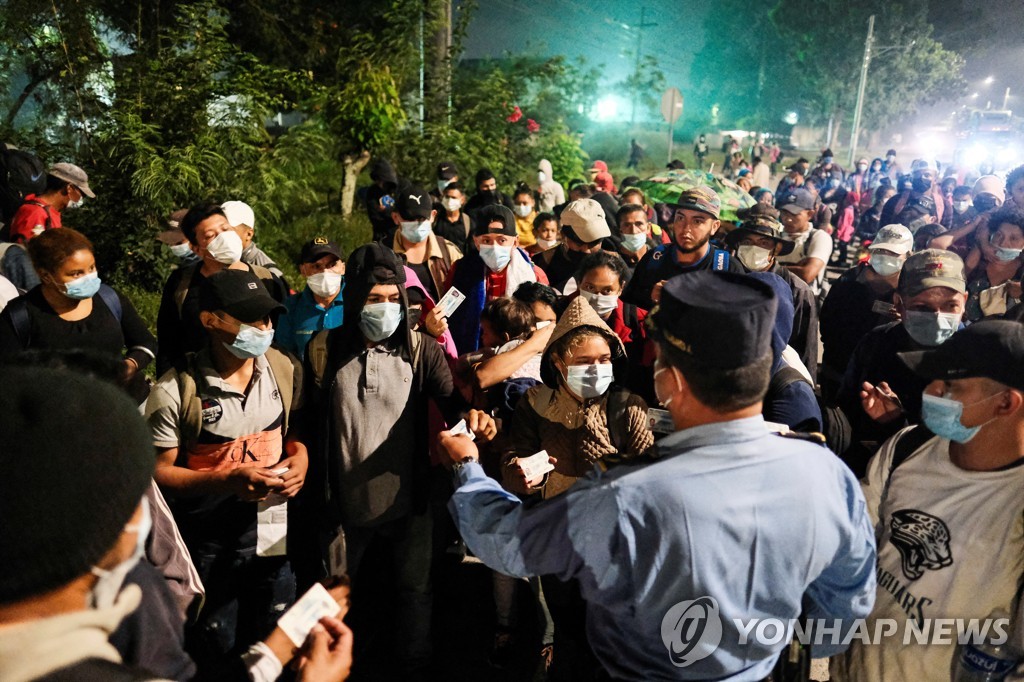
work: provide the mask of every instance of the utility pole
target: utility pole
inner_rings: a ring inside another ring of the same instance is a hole
[[[1008,106],[1010,95],[1010,87],[1006,87],[1002,105],[1002,109],[1005,110],[1009,107]]]
[[[635,126],[637,109],[637,101],[639,94],[640,72],[643,38],[643,32],[645,28],[657,26],[657,23],[645,23],[646,8],[642,6],[640,23],[636,26],[637,30],[637,45],[634,74],[634,84],[638,89],[632,93],[631,102],[631,126]]]
[[[872,48],[874,37],[873,32],[875,19],[875,15],[870,15],[868,22],[868,30],[865,45],[858,93],[851,135],[849,164],[852,168],[856,160],[856,151],[859,133],[868,72],[872,54]]]

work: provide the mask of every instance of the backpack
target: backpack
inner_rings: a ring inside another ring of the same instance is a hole
[[[180,399],[178,426],[181,441],[184,445],[183,452],[192,448],[197,440],[202,429],[202,404],[197,383],[198,369],[195,353],[189,353],[174,366]],[[290,412],[295,408],[296,390],[297,385],[301,390],[301,366],[295,358],[286,352],[271,347],[264,353],[280,393],[283,409],[282,436],[288,433]]]
[[[883,487],[882,496],[883,501],[887,495],[892,476],[897,468],[906,461],[918,450],[935,436],[926,426],[919,424],[911,427],[902,434],[894,444],[893,449],[893,458],[890,464],[888,474]]]
[[[0,241],[0,276],[7,276],[4,267],[4,259],[9,249],[13,247],[19,248],[24,250],[24,245],[6,241]]]
[[[43,163],[35,154],[0,143],[0,220],[9,224],[18,208],[24,201],[25,196],[32,194],[39,194],[45,191],[47,174]],[[3,232],[9,235],[9,227],[5,226]]]
[[[29,314],[27,301],[24,296],[20,296],[8,303],[6,310],[10,311],[10,320],[16,335],[22,345],[23,350],[29,348],[31,341],[31,322]],[[105,284],[101,284],[100,288],[96,295],[101,299],[120,324],[122,320],[123,310],[119,296],[114,290]],[[5,248],[0,254],[0,258],[6,250]]]
[[[328,364],[329,346],[329,335],[332,330],[325,329],[316,333],[308,343],[306,350],[306,356],[313,371],[313,377],[314,385],[319,389],[325,389],[324,380]],[[412,366],[414,377],[418,377],[418,372],[421,364],[422,346],[422,336],[420,332],[412,332],[410,336],[411,346],[410,350]]]
[[[852,438],[852,428],[846,415],[839,407],[826,404],[816,392],[815,396],[822,419],[822,431],[820,435],[829,449],[838,454],[843,454],[850,445]],[[802,373],[794,368],[787,366],[782,366],[771,378],[765,399],[780,392],[790,385],[799,381],[803,381],[810,384]]]

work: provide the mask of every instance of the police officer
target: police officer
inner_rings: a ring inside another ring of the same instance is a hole
[[[659,304],[646,319],[658,347],[654,389],[671,416],[675,431],[657,443],[658,457],[643,464],[621,466],[585,477],[563,495],[528,508],[483,473],[473,441],[443,432],[440,443],[454,464],[459,486],[449,505],[468,547],[490,567],[511,576],[555,574],[564,580],[577,578],[587,603],[587,634],[597,657],[612,679],[676,679],[685,665],[688,679],[762,680],[769,674],[785,641],[741,636],[740,625],[755,619],[796,619],[803,608],[808,618],[842,619],[839,637],[823,639],[814,656],[831,655],[843,649],[842,635],[872,608],[875,586],[875,536],[858,482],[839,460],[815,444],[770,434],[760,413],[772,359],[770,340],[777,302],[769,285],[734,273],[696,272],[667,281]]]
[[[727,251],[713,247],[710,241],[717,233],[721,225],[720,216],[721,203],[717,194],[710,188],[701,186],[682,193],[673,208],[673,220],[668,232],[673,243],[662,245],[648,252],[636,267],[632,278],[623,293],[622,300],[649,311],[657,301],[664,282],[676,275],[706,270],[743,272],[742,267],[731,259]]]

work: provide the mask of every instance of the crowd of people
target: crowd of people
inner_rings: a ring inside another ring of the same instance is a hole
[[[829,657],[831,678],[861,682],[949,679],[956,644],[905,646],[902,637],[869,643],[845,636],[859,622],[968,619],[1017,610],[1024,569],[1024,364],[1024,168],[976,178],[919,158],[903,174],[894,150],[847,173],[826,149],[814,164],[801,157],[769,188],[779,153],[760,141],[752,168],[730,147],[729,168],[757,200],[734,221],[723,220],[721,198],[706,185],[684,190],[673,203],[651,203],[632,177],[617,183],[602,160],[563,188],[548,160],[506,194],[486,167],[466,177],[453,161],[441,161],[427,187],[402,177],[386,160],[376,160],[361,196],[374,237],[348,254],[326,235],[297,247],[300,290],[256,243],[258,215],[244,202],[203,203],[171,214],[157,238],[180,261],[164,285],[154,334],[128,297],[103,282],[88,235],[61,224],[61,213],[96,195],[83,168],[64,162],[48,168],[45,191],[27,196],[4,229],[0,255],[0,452],[11,478],[0,496],[0,549],[8,565],[0,584],[0,680],[247,680],[445,679],[452,668],[436,656],[438,641],[464,635],[436,627],[451,605],[434,588],[481,561],[491,573],[485,587],[462,597],[493,603],[493,646],[483,654],[495,671],[524,656],[550,680],[805,679],[808,656]],[[835,619],[844,637],[796,653],[787,639],[746,641],[737,621]],[[696,648],[681,605],[699,603],[721,615],[720,641]],[[694,150],[702,166],[709,149],[702,135]]]

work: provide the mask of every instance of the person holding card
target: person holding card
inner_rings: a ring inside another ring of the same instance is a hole
[[[409,328],[406,270],[399,256],[378,242],[355,249],[346,264],[345,321],[341,327],[315,335],[307,351],[305,373],[316,389],[309,392],[315,418],[307,423],[311,441],[316,443],[311,460],[310,478],[324,483],[306,488],[305,495],[313,511],[307,524],[334,536],[341,527],[347,547],[347,566],[354,583],[353,623],[369,626],[379,622],[382,604],[394,605],[386,611],[392,624],[388,637],[395,645],[387,664],[396,663],[405,679],[421,673],[431,660],[431,645],[433,518],[428,503],[431,481],[428,448],[428,403],[434,400],[448,425],[463,419],[479,441],[489,441],[497,434],[493,419],[479,410],[460,411],[464,405],[455,391],[442,346],[427,334]],[[380,583],[369,578],[393,570],[396,579],[384,590],[370,588]]]
[[[528,506],[483,473],[473,441],[443,433],[439,442],[453,463],[459,485],[449,505],[468,546],[487,566],[513,576],[553,575],[562,580],[578,579],[586,609],[586,636],[609,680],[679,679],[681,662],[689,678],[761,680],[768,676],[789,641],[743,638],[736,623],[770,619],[792,624],[804,610],[809,619],[838,620],[838,635],[813,647],[814,656],[838,654],[857,619],[867,617],[874,603],[876,558],[874,529],[859,482],[840,460],[815,443],[770,434],[761,415],[761,400],[767,390],[772,362],[771,339],[777,303],[771,287],[748,276],[731,273],[695,272],[670,279],[646,322],[659,347],[654,387],[676,430],[658,441],[658,458],[591,473],[558,497]],[[556,640],[555,666],[562,653]],[[693,636],[696,628],[710,636]],[[553,440],[543,443],[551,453]]]
[[[308,463],[305,445],[289,429],[302,402],[302,372],[295,359],[270,347],[274,334],[270,318],[285,309],[268,294],[257,276],[249,271],[228,269],[204,279],[199,295],[199,316],[208,338],[204,349],[161,376],[147,403],[146,416],[157,452],[156,481],[168,497],[172,511],[207,592],[206,606],[187,631],[186,647],[201,669],[209,666],[237,646],[260,639],[272,629],[284,605],[294,600],[295,584],[286,556],[258,556],[257,504],[275,493],[281,501],[295,496],[303,486]]]
[[[435,232],[432,227],[436,214],[429,194],[419,186],[409,186],[401,190],[396,198],[395,209],[392,213],[392,218],[398,227],[391,248],[404,259],[407,266],[413,270],[433,300],[438,301],[444,289],[444,284],[453,263],[463,257],[460,249]]]

